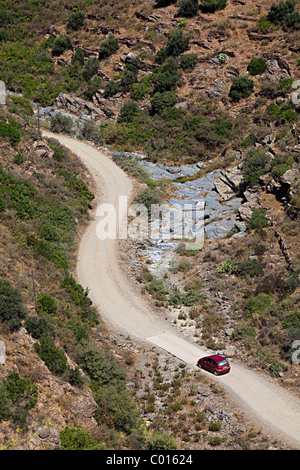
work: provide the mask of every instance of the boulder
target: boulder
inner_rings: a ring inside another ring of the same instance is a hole
[[[90,115],[95,119],[100,119],[105,117],[104,111],[99,108],[92,103],[79,98],[72,94],[64,93],[60,93],[56,99],[57,105],[59,107],[61,107],[75,114],[86,113]]]
[[[281,181],[285,184],[291,185],[297,181],[298,179],[299,181],[300,174],[298,169],[297,168],[293,168],[286,171],[281,177]]]
[[[5,365],[6,361],[6,346],[4,341],[0,340],[0,365]]]
[[[54,153],[52,150],[45,141],[41,140],[43,141],[35,141],[33,145],[36,154],[38,158],[52,158],[54,154]]]

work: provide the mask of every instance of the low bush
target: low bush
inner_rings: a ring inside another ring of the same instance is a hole
[[[159,434],[154,432],[153,436],[148,439],[147,444],[147,449],[151,451],[161,450],[165,451],[176,450],[177,448],[177,444],[174,438],[168,434],[166,433]]]
[[[291,293],[295,291],[300,285],[300,279],[298,274],[296,273],[292,273],[285,282],[284,289],[287,293]]]
[[[125,373],[120,364],[110,351],[99,349],[94,345],[87,342],[83,342],[80,348],[80,362],[82,367],[88,374],[97,389],[105,386],[106,385],[112,385],[121,390],[125,384]]]
[[[198,0],[179,0],[176,5],[179,9],[178,12],[178,16],[181,16],[187,18],[191,18],[195,16],[198,12],[199,8],[199,5]]]
[[[21,137],[20,129],[16,122],[14,120],[9,123],[8,123],[4,121],[0,121],[0,136],[8,138],[10,142],[13,147],[16,147],[20,141]]]
[[[133,83],[131,89],[131,98],[136,101],[139,101],[143,99],[150,91],[150,81],[148,77],[142,77],[140,81],[140,82]]]
[[[237,263],[235,267],[235,274],[240,277],[247,277],[245,276],[255,277],[260,275],[262,271],[261,265],[257,259],[247,259],[247,260],[240,262]]]
[[[105,59],[109,57],[117,52],[119,48],[119,44],[117,39],[115,38],[113,34],[109,34],[108,38],[100,44],[99,59],[100,61]]]
[[[232,82],[232,84],[229,93],[229,97],[234,101],[238,101],[244,98],[248,97],[253,93],[254,89],[254,81],[246,77],[235,77]]]
[[[50,124],[50,128],[52,132],[57,133],[63,133],[70,134],[73,127],[73,123],[72,119],[68,116],[63,115],[63,114],[59,112],[55,114],[55,115],[51,117]]]
[[[263,228],[268,226],[268,221],[266,217],[266,210],[264,209],[259,209],[254,211],[253,212],[250,221],[248,222],[248,226],[252,229],[254,229]]]
[[[254,317],[256,315],[260,316],[264,316],[269,310],[270,309],[273,297],[271,295],[264,293],[260,293],[260,294],[253,296],[248,297],[244,304],[243,310],[245,317],[250,318]]]
[[[267,173],[268,169],[269,171],[270,158],[263,149],[259,149],[255,150],[250,150],[247,154],[242,169],[246,183],[251,187],[256,186],[259,182],[259,177]]]
[[[46,316],[36,317],[38,316],[31,316],[26,319],[24,325],[28,333],[35,339],[39,339],[46,336],[47,337],[51,337],[55,335],[55,332],[54,327],[50,319]]]
[[[192,53],[190,54],[184,54],[180,56],[180,66],[184,71],[189,70],[193,70],[196,66],[198,61],[198,57],[197,54]]]
[[[216,11],[225,9],[227,4],[227,0],[201,0],[201,8],[203,12],[212,13],[213,13]]]
[[[266,71],[267,67],[267,64],[265,59],[261,57],[259,58],[253,58],[248,65],[247,69],[251,76],[252,75],[257,75],[261,74]]]
[[[81,11],[74,11],[69,15],[68,20],[68,22],[67,27],[74,31],[76,31],[82,27],[84,23],[85,19],[85,14]]]
[[[120,113],[118,120],[118,122],[132,122],[133,120],[139,112],[139,108],[137,104],[132,101],[128,101],[123,104],[121,108]]]
[[[289,313],[282,322],[282,327],[285,329],[300,329],[300,311],[295,311],[290,313]]]
[[[161,114],[163,110],[167,108],[172,107],[177,103],[177,96],[171,91],[165,91],[167,92],[159,93],[160,92],[155,93],[152,99],[151,100],[152,113],[155,114]]]
[[[105,424],[110,428],[112,428],[129,435],[133,429],[137,429],[140,425],[139,411],[129,391],[125,389],[119,390],[111,385],[99,387],[94,395],[95,402],[99,405],[95,413],[95,418],[98,424],[101,425]]]
[[[69,451],[95,450],[103,450],[104,446],[94,441],[88,432],[80,428],[71,427],[67,426],[64,430],[60,431],[60,438],[62,450]]]
[[[87,59],[82,70],[82,75],[84,79],[84,80],[88,82],[93,77],[96,75],[99,67],[99,60],[95,57],[91,57]],[[96,86],[97,85],[101,82],[96,82]]]
[[[43,293],[39,293],[37,296],[37,309],[39,314],[41,315],[46,314],[52,316],[50,315],[55,315],[57,311],[57,305],[54,298],[51,295]]]
[[[58,376],[63,375],[66,370],[67,366],[67,359],[62,349],[56,347],[54,343],[50,338],[46,336],[42,336],[38,342],[36,342],[34,346],[36,351],[39,356],[44,362],[48,369],[54,374]]]
[[[280,1],[279,3],[273,3],[270,9],[269,9],[267,17],[270,22],[274,24],[279,24],[288,28],[294,29],[298,29],[300,26],[300,14],[295,9],[296,2],[292,0],[288,0],[284,1]]]
[[[146,290],[157,300],[162,301],[166,300],[166,297],[169,292],[169,291],[163,280],[164,279],[154,278],[151,281],[146,284]]]
[[[248,326],[240,326],[235,328],[231,336],[231,339],[236,340],[242,340],[246,337],[255,337],[256,335],[256,331],[254,327]]]
[[[170,31],[169,37],[166,46],[166,55],[175,57],[178,56],[188,50],[189,46],[190,37],[184,33],[181,29],[174,29]]]
[[[11,421],[16,425],[21,427],[23,431],[27,430],[27,418],[29,410],[33,408],[36,405],[38,397],[38,389],[36,385],[33,385],[29,379],[20,377],[19,373],[13,372],[0,382],[0,421]]]
[[[25,319],[28,313],[23,301],[20,291],[17,289],[13,288],[9,281],[4,279],[0,279],[0,322],[4,324],[10,331],[14,331],[20,328],[23,320]]]
[[[72,43],[70,37],[66,35],[59,35],[61,36],[57,36],[53,42],[52,47],[52,55],[54,56],[58,56],[62,55],[65,51],[71,49],[72,45]]]

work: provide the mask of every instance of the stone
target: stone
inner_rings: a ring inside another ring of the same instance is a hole
[[[289,169],[281,176],[281,180],[283,183],[291,185],[292,184],[298,180],[300,175],[298,169]]]
[[[229,338],[232,334],[234,330],[233,328],[230,328],[226,329],[224,333],[225,333],[225,336],[229,336]]]
[[[226,182],[226,180],[225,182],[221,176],[214,181],[214,183],[216,190],[221,197],[225,200],[227,200],[233,197],[235,194],[234,192]]]
[[[4,341],[0,340],[0,365],[5,365],[6,361],[6,346]]]
[[[53,150],[51,149],[45,141],[35,141],[33,145],[36,154],[38,158],[52,158],[54,154]]]

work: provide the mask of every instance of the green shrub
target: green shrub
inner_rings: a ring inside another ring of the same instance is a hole
[[[131,98],[136,101],[140,101],[141,100],[149,93],[150,89],[150,82],[148,78],[149,77],[142,77],[140,81],[140,82],[133,83],[131,89]]]
[[[72,30],[76,31],[82,27],[84,23],[85,19],[85,14],[81,11],[75,11],[71,13],[70,14],[68,18],[68,25],[67,23],[68,28],[72,29]]]
[[[300,311],[294,311],[287,315],[283,321],[282,322],[282,327],[285,329],[300,329]]]
[[[300,23],[300,15],[295,9],[295,1],[291,0],[287,0],[285,1],[281,1],[277,4],[273,3],[268,13],[267,17],[270,22],[275,24],[279,24],[293,29],[298,27]]]
[[[276,26],[270,21],[269,21],[267,16],[262,16],[257,22],[257,27],[260,33],[266,34],[273,30]]]
[[[163,280],[158,278],[153,278],[151,281],[146,284],[146,290],[156,299],[161,301],[166,300],[166,296],[168,293],[168,289],[165,284]]]
[[[81,134],[84,139],[89,140],[95,143],[96,144],[100,145],[104,143],[104,139],[103,132],[100,126],[95,123],[96,122],[90,121],[85,121],[82,126],[81,129]]]
[[[49,294],[39,293],[37,297],[37,309],[39,314],[41,315],[45,314],[50,315],[55,315],[57,311],[57,305],[54,298],[50,295]]]
[[[27,417],[29,410],[33,408],[36,405],[38,397],[38,389],[36,385],[32,385],[30,380],[25,378],[20,377],[18,373],[13,372],[0,382],[0,421],[6,421],[11,420],[16,425],[20,426],[23,430],[27,430]]]
[[[55,114],[55,115],[51,117],[50,124],[50,128],[52,132],[57,133],[63,133],[70,134],[73,127],[73,123],[72,119],[68,116],[63,115],[63,114],[59,112]]]
[[[266,210],[264,209],[260,209],[253,211],[250,221],[248,223],[249,227],[252,229],[263,228],[268,226],[268,221],[266,217]]]
[[[209,438],[209,442],[212,446],[216,446],[221,444],[222,440],[221,437],[217,436],[214,436]]]
[[[93,97],[99,89],[99,88],[103,86],[103,84],[102,79],[98,76],[94,76],[93,78],[88,81],[87,88],[85,89],[84,94],[87,99],[92,101]]]
[[[152,74],[151,78],[154,88],[153,92],[156,93],[165,93],[163,92],[174,90],[176,86],[178,78],[176,71],[176,70],[172,72],[168,71],[164,71],[159,68]]]
[[[148,212],[148,216],[153,218],[154,219],[159,216],[155,212],[156,207],[154,206],[159,205],[160,201],[161,202],[163,194],[162,193],[158,188],[150,186],[140,191],[135,198],[134,202],[141,205],[145,206]]]
[[[165,450],[163,451],[176,450],[177,448],[177,444],[174,438],[168,434],[167,433],[157,434],[159,433],[154,433],[152,437],[148,439],[147,444],[147,449],[152,451],[155,450]]]
[[[261,57],[259,58],[252,58],[249,64],[248,65],[247,69],[251,76],[252,75],[257,75],[261,74],[266,71],[267,67],[267,64],[265,59]]]
[[[173,29],[170,33],[167,44],[166,45],[166,52],[167,56],[171,56],[175,57],[178,56],[188,50],[190,37],[183,33],[184,32],[180,29]]]
[[[0,27],[2,27],[11,24],[13,21],[13,16],[10,11],[7,11],[7,9],[0,9]]]
[[[39,339],[38,340],[44,336],[50,337],[54,336],[55,332],[53,325],[49,317],[44,316],[40,317],[35,316],[31,316],[26,319],[26,320],[24,325],[29,334],[35,339]]]
[[[264,150],[256,149],[258,150],[252,150],[247,153],[242,169],[246,183],[251,187],[256,186],[259,182],[259,177],[263,175],[268,172],[269,166],[270,158]]]
[[[111,80],[105,85],[104,92],[104,97],[107,98],[111,97],[115,95],[120,92],[121,88],[121,86],[120,82],[116,82],[116,81]]]
[[[232,122],[228,121],[218,120],[217,120],[215,125],[214,123],[214,128],[215,132],[218,136],[228,138],[230,135],[233,127]]]
[[[99,425],[104,424],[126,434],[130,434],[133,429],[137,429],[140,425],[139,415],[140,413],[130,393],[126,390],[119,390],[111,385],[99,387],[94,395],[95,400],[98,405],[95,415],[95,419]]]
[[[248,97],[253,93],[254,89],[254,81],[246,77],[235,77],[232,82],[232,84],[229,93],[229,97],[234,101],[238,101],[244,98]]]
[[[261,274],[262,270],[261,266],[258,260],[256,259],[247,259],[247,260],[240,262],[237,263],[235,268],[235,272],[237,276],[242,277],[250,276],[251,277],[255,277]]]
[[[77,387],[79,388],[83,386],[84,382],[84,378],[83,378],[79,368],[77,367],[75,368],[68,368],[68,381],[72,386]]]
[[[3,137],[7,137],[10,141],[10,142],[13,147],[17,146],[20,141],[21,137],[19,126],[15,124],[17,122],[13,120],[11,123],[3,122],[5,121],[0,121],[0,136]]]
[[[15,164],[19,165],[23,163],[24,163],[24,157],[21,153],[17,153],[14,157],[13,160]]]
[[[171,91],[165,91],[167,92],[159,93],[155,93],[151,101],[151,106],[153,114],[160,114],[165,109],[171,107],[175,105],[177,101],[177,96]]]
[[[271,305],[272,300],[272,296],[268,294],[264,293],[260,293],[259,295],[253,296],[248,297],[244,304],[243,310],[246,317],[253,317],[256,313],[260,316],[264,316],[269,310]]]
[[[254,327],[248,326],[240,326],[235,328],[231,336],[232,339],[235,340],[242,340],[246,337],[255,337],[256,335],[256,331]]]
[[[21,326],[21,322],[26,318],[27,314],[27,310],[23,302],[22,297],[20,291],[12,287],[8,280],[0,279],[0,321],[11,331],[18,330]]]
[[[52,55],[55,56],[59,56],[65,52],[67,50],[71,49],[72,45],[72,43],[70,37],[66,35],[61,35],[57,37],[56,38],[52,45]]]
[[[5,172],[0,163],[0,184],[1,182],[0,192],[7,202],[9,201],[10,208],[16,212],[17,216],[21,219],[28,219],[33,217],[36,213],[36,208],[33,204],[30,199],[35,197],[37,193],[35,188],[27,179],[23,179],[15,176],[9,172]]]
[[[187,18],[191,18],[195,16],[198,12],[199,7],[198,0],[179,0],[176,5],[179,9],[178,14],[178,16],[182,16]]]
[[[99,66],[99,60],[95,57],[90,57],[86,62],[82,71],[82,75],[85,81],[89,81],[95,74],[96,76]]]
[[[44,362],[48,369],[55,375],[60,376],[66,371],[67,362],[67,358],[62,350],[55,346],[54,342],[48,337],[42,336],[39,342],[35,343],[35,349],[37,353]]]
[[[209,13],[213,13],[216,11],[220,10],[225,9],[227,4],[227,0],[201,0],[201,7],[202,11]]]
[[[196,66],[198,59],[198,58],[197,54],[192,53],[190,54],[184,54],[180,56],[180,67],[184,70],[193,70]]]
[[[219,422],[211,421],[209,424],[209,431],[219,431],[221,428],[221,423]]]
[[[76,428],[67,426],[64,430],[60,431],[60,438],[62,450],[69,451],[95,450],[103,450],[104,446],[94,441],[88,432],[80,428]]]
[[[121,108],[120,113],[118,120],[118,122],[132,122],[135,117],[138,113],[139,112],[139,108],[137,104],[132,101],[128,101],[123,104]]]
[[[300,285],[300,281],[299,276],[297,273],[292,273],[288,278],[285,283],[284,288],[286,292],[291,293],[295,291]]]
[[[117,39],[115,38],[113,34],[109,34],[109,37],[100,45],[99,58],[100,61],[105,59],[109,57],[117,52],[119,48],[119,44]]]
[[[119,389],[123,388],[125,384],[125,373],[120,364],[110,351],[96,348],[93,344],[85,343],[81,346],[80,357],[82,367],[88,374],[97,389],[107,385],[113,385]]]

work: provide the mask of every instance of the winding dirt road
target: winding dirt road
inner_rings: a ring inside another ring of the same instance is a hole
[[[190,343],[176,332],[174,327],[159,317],[150,308],[140,294],[136,292],[118,263],[118,240],[98,240],[97,227],[99,220],[96,215],[84,234],[80,243],[76,277],[82,286],[89,289],[89,296],[99,309],[101,316],[108,326],[117,331],[136,339],[159,347],[185,362],[192,368],[196,368],[196,362],[198,358],[210,352]],[[288,443],[300,450],[300,401],[256,372],[241,367],[231,360],[232,368],[230,373],[221,377],[208,376],[222,384],[225,389],[230,392],[261,426],[279,439]],[[120,196],[131,197],[132,183],[128,177],[111,159],[91,145],[73,138],[43,131],[44,137],[54,137],[78,156],[86,166],[94,180],[96,188],[96,199],[99,204],[108,203],[116,207]]]

